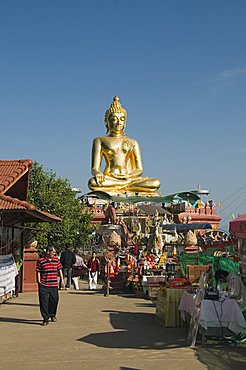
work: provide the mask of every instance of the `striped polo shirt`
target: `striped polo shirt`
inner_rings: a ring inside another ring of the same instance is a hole
[[[38,259],[37,264],[36,271],[41,273],[40,274],[40,283],[45,286],[50,287],[58,287],[57,272],[62,269],[62,265],[58,257],[54,256],[53,256],[51,260],[45,257],[42,257]]]

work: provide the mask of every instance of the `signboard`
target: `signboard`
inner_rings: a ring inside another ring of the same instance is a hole
[[[12,254],[7,254],[9,255],[0,255],[0,296],[2,296],[10,292],[15,290],[15,277],[18,273],[14,259]]]

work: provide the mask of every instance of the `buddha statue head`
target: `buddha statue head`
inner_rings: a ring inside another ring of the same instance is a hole
[[[118,96],[115,96],[111,105],[107,110],[105,113],[105,123],[107,131],[107,135],[109,133],[113,135],[121,135],[124,133],[127,117],[127,113],[125,109],[123,108],[121,104]]]

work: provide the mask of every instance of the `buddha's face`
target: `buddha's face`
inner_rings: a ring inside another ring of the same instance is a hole
[[[112,113],[109,118],[108,128],[111,135],[119,135],[124,133],[126,122],[126,118],[124,113]]]

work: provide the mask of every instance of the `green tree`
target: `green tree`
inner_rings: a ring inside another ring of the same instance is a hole
[[[65,249],[65,244],[68,243],[73,247],[80,247],[90,242],[94,228],[91,223],[91,214],[84,209],[78,198],[76,198],[76,193],[72,189],[69,180],[60,177],[56,178],[56,174],[53,170],[45,171],[42,165],[36,162],[34,162],[32,166],[30,178],[28,201],[36,206],[40,210],[54,214],[62,219],[62,222],[48,223],[43,223],[39,224],[39,230],[35,236],[38,241],[39,248],[47,246],[54,246],[58,252],[59,252]]]

